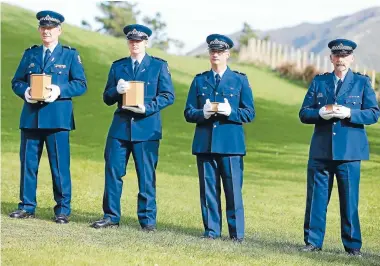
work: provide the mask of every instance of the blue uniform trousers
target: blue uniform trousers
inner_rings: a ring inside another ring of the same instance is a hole
[[[134,142],[108,137],[105,150],[105,188],[103,200],[103,204],[104,218],[110,217],[113,222],[119,222],[121,215],[120,200],[122,193],[122,188],[123,182],[122,178],[126,173],[126,166],[128,162],[130,154],[132,153],[135,164],[138,180],[139,191],[137,205],[137,213],[140,225],[143,227],[156,225],[156,215],[157,211],[156,202],[156,175],[155,171],[157,166],[158,160],[159,140]]]
[[[311,244],[317,247],[322,247],[325,233],[327,208],[330,198],[333,185],[334,175],[337,179],[340,205],[341,225],[341,236],[343,244],[346,249],[361,248],[362,243],[358,211],[360,168],[361,161],[343,161],[325,160],[309,159],[308,165],[307,190],[307,197],[304,227],[304,240],[306,244]]]
[[[231,156],[220,154],[197,154],[197,161],[199,177],[200,191],[201,207],[203,222],[205,230],[204,236],[216,238],[221,236],[222,224],[221,199],[220,200],[221,189],[220,176],[222,180],[226,199],[226,214],[230,238],[244,238],[244,212],[242,196],[243,172],[243,160],[242,156]]]
[[[19,208],[34,214],[37,203],[36,198],[37,181],[38,169],[44,143],[46,143],[46,146],[49,160],[53,183],[54,198],[56,202],[54,209],[55,215],[63,214],[70,215],[71,189],[70,160],[69,131],[52,130],[44,129],[23,129],[21,132],[20,157],[21,167],[20,194],[20,199]]]

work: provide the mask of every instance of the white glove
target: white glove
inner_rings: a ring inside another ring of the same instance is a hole
[[[144,114],[146,111],[145,105],[138,104],[138,106],[137,107],[127,106],[122,106],[123,109],[126,109],[131,111],[135,113]]]
[[[219,103],[218,107],[218,111],[217,113],[227,116],[229,116],[231,113],[231,107],[228,101],[228,99],[224,98],[224,103]]]
[[[32,100],[30,95],[30,91],[31,89],[32,88],[28,87],[25,92],[24,95],[24,97],[27,102],[33,104],[38,102],[36,100]]]
[[[59,96],[61,91],[60,92],[60,87],[56,85],[52,84],[46,87],[47,88],[51,90],[49,97],[46,100],[45,98],[45,102],[50,103],[54,102]]]
[[[343,106],[338,106],[340,107],[334,108],[334,117],[337,118],[341,119],[350,118],[351,116],[351,109],[347,107]]]
[[[129,91],[130,86],[129,88],[129,83],[123,79],[119,79],[117,86],[117,91],[119,94],[123,94],[127,92],[128,89]]]
[[[212,117],[210,116],[216,112],[212,111],[212,107],[211,103],[209,99],[206,99],[206,102],[203,108],[203,112],[205,120],[206,119],[210,119],[208,118]]]
[[[321,109],[320,107],[319,114],[323,119],[328,120],[329,120],[334,117],[334,115],[333,111],[327,111],[325,106],[324,105]]]

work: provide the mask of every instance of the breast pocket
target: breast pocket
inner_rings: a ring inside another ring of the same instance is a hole
[[[210,98],[210,102],[211,100],[212,89],[208,87],[201,87],[203,88],[198,88],[197,92],[197,96],[198,102],[199,107],[203,107],[203,106],[208,98],[209,100]]]
[[[58,85],[60,84],[67,83],[69,80],[69,69],[65,68],[59,68],[53,67],[50,69],[50,73],[52,76],[52,84]]]
[[[144,86],[145,90],[145,97],[152,98],[156,96],[157,94],[157,83],[158,85],[157,81],[147,81],[149,82],[145,82]]]
[[[240,99],[240,89],[230,88],[228,88],[223,89],[223,94],[222,92],[223,98],[226,98],[231,105],[235,105],[238,106]]]
[[[328,98],[324,96],[320,97],[317,97],[316,100],[315,105],[319,108],[320,108],[326,105],[328,100]]]
[[[351,109],[361,109],[362,102],[360,98],[346,98],[344,101],[346,107],[350,108]]]

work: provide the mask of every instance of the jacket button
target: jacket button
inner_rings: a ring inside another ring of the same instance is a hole
[[[336,122],[332,123],[335,125],[336,125]]]
[[[63,72],[59,71],[59,75],[60,74]]]
[[[218,92],[215,92],[216,95],[218,95]]]
[[[131,119],[133,122],[134,118],[134,117],[132,117]]]
[[[231,97],[233,97],[233,94],[230,94]]]
[[[29,73],[32,73],[32,71],[29,71]]]
[[[335,131],[333,134],[334,135],[336,135]]]
[[[202,93],[202,97],[203,96],[206,94]]]
[[[320,102],[317,103],[320,105]]]
[[[216,128],[218,126],[215,125],[212,127]]]

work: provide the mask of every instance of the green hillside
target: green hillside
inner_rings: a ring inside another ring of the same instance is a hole
[[[210,68],[208,60],[166,54],[161,51],[150,49],[148,53],[168,61],[175,87],[176,99],[174,104],[162,112],[164,137],[161,141],[157,180],[158,214],[158,230],[154,235],[140,232],[136,214],[137,184],[133,164],[129,164],[123,190],[121,227],[116,230],[105,230],[97,231],[89,227],[90,222],[102,217],[102,200],[104,184],[104,170],[103,153],[105,140],[115,107],[107,107],[101,99],[110,65],[113,61],[128,55],[126,40],[106,36],[64,24],[60,43],[74,47],[80,52],[88,82],[88,93],[74,100],[74,110],[77,129],[71,133],[71,167],[73,191],[71,224],[62,226],[52,222],[54,204],[51,178],[46,153],[42,158],[40,166],[37,195],[38,205],[36,213],[37,219],[21,221],[9,219],[6,215],[17,207],[19,188],[19,117],[23,102],[13,93],[10,83],[25,48],[40,43],[35,16],[32,12],[1,3],[1,136],[2,140],[1,185],[1,260],[4,265],[53,265],[57,264],[102,265],[201,265],[300,265],[311,264],[316,265],[359,264],[374,265],[380,261],[380,177],[380,124],[371,126],[367,130],[371,145],[371,160],[363,163],[360,206],[364,258],[360,260],[345,256],[340,239],[340,225],[337,189],[334,188],[328,215],[327,233],[323,252],[316,254],[302,254],[298,250],[303,244],[303,221],[306,193],[306,166],[312,127],[299,123],[298,112],[306,90],[279,78],[269,71],[251,66],[232,64],[231,68],[247,73],[253,90],[257,115],[254,122],[245,126],[248,153],[245,159],[245,171],[243,191],[246,217],[246,240],[241,246],[228,241],[227,225],[224,219],[223,238],[212,242],[200,238],[203,232],[200,208],[198,179],[195,158],[191,153],[194,124],[185,123],[183,111],[190,83],[195,75]]]

